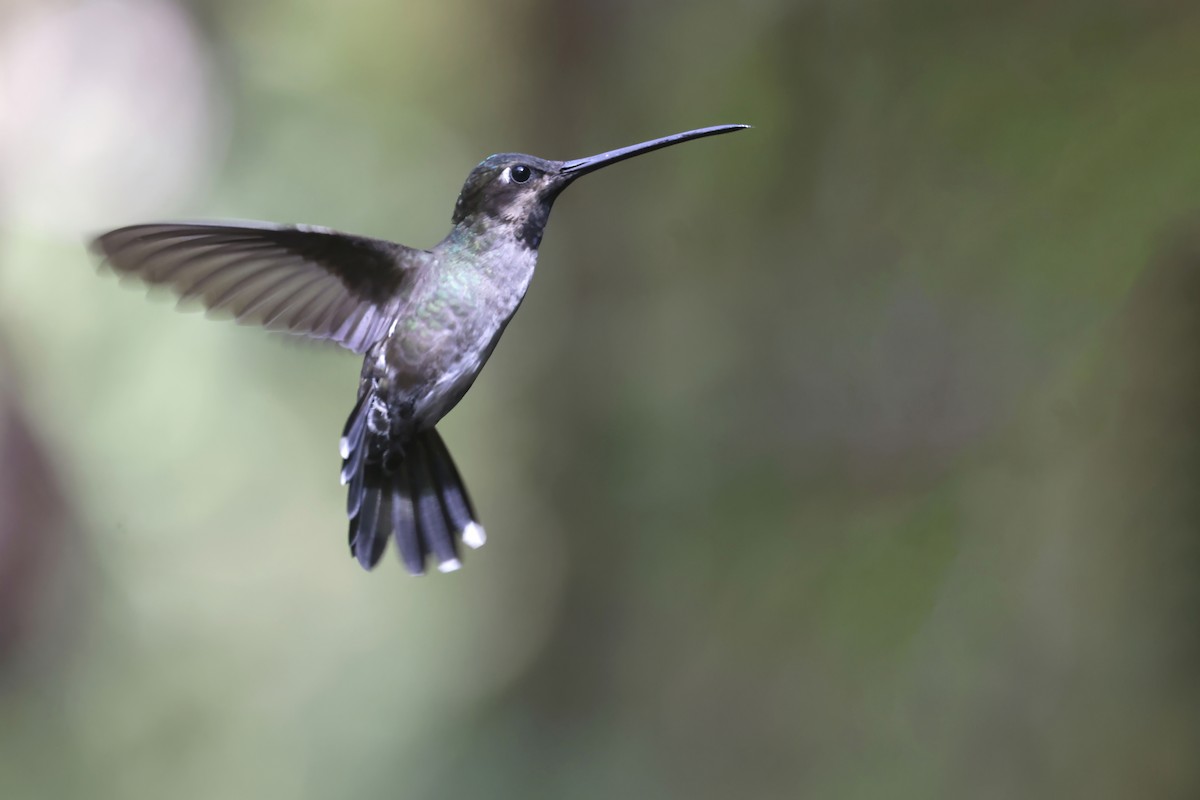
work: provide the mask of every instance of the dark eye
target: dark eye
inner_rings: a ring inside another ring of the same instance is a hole
[[[531,168],[523,164],[517,164],[511,168],[510,173],[513,182],[518,183],[524,183],[528,181],[532,174]]]

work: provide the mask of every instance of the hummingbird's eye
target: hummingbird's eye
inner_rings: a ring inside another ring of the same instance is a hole
[[[516,183],[524,183],[529,180],[532,174],[532,170],[527,166],[523,164],[517,164],[511,168],[510,173],[512,181]]]

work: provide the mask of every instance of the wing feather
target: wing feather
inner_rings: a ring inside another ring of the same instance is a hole
[[[281,297],[276,295],[270,307],[262,310],[262,325],[269,330],[277,329],[280,325],[280,320],[286,320],[289,313],[294,311],[298,306],[302,309],[305,304],[310,304],[320,297],[322,276],[306,276],[306,280],[297,288]],[[286,329],[288,325],[284,322],[282,327]]]
[[[125,227],[100,235],[91,246],[115,272],[152,285],[168,287],[184,301],[197,300],[211,312],[225,313],[244,323],[336,342],[349,349],[362,353],[385,334],[398,308],[398,300],[419,266],[433,257],[428,252],[385,241],[341,233],[324,228],[253,223],[155,223]]]

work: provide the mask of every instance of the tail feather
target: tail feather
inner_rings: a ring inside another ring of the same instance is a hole
[[[342,458],[347,459],[353,449],[360,441],[365,430],[370,401],[375,395],[371,392],[363,392],[347,420],[339,444],[339,451]]]
[[[365,421],[371,405],[371,392],[366,392],[352,412],[339,447],[343,457],[342,481],[348,484],[349,545],[352,555],[369,571],[380,561],[389,538],[395,537],[398,553],[407,570],[414,575],[424,574],[427,556],[432,554],[440,571],[449,572],[462,567],[456,543],[460,540],[474,549],[486,540],[460,476],[438,432],[428,428],[406,442],[384,442],[369,431]]]
[[[425,573],[425,562],[428,551],[419,534],[414,507],[407,462],[402,462],[399,467],[397,478],[393,485],[392,528],[401,560],[410,574],[420,575]],[[382,539],[385,543],[388,537],[384,535]]]
[[[364,497],[365,471],[363,467],[369,448],[365,440],[366,422],[373,394],[365,391],[357,402],[347,421],[339,445],[339,451],[344,459],[340,476],[341,484],[348,485],[347,504],[347,515],[352,520],[357,519]],[[351,548],[354,553],[355,526],[351,526]]]
[[[410,485],[412,489],[417,527],[421,538],[437,560],[439,571],[448,572],[459,569],[461,565],[449,520],[444,512],[438,494],[438,489],[431,476],[424,440],[419,438],[412,442],[408,454],[410,470]]]
[[[475,512],[462,480],[446,446],[440,436],[433,436],[426,442],[431,476],[442,504],[444,514],[452,530],[460,535],[464,543],[473,549],[481,547],[486,539],[483,528],[475,520]]]
[[[375,536],[385,518],[381,513],[384,503],[385,493],[373,487],[364,493],[358,515],[351,520],[351,529],[357,529],[353,545],[355,557],[365,569],[371,569],[378,561],[386,546],[386,536]]]
[[[342,483],[346,484],[352,480],[355,476],[361,472],[362,464],[366,457],[368,448],[364,446],[356,446],[349,450],[344,460],[340,478]]]
[[[357,554],[359,563],[369,569],[379,562],[386,548],[388,539],[386,536],[372,536],[372,546],[366,554],[368,559],[364,562],[361,554]],[[384,491],[380,493],[380,500],[376,528],[389,526],[393,515],[394,495],[390,492]]]
[[[358,462],[354,467],[354,471],[350,474],[347,495],[347,516],[352,519],[358,515],[363,502],[366,489],[365,483],[368,471],[362,463],[363,459],[360,457]],[[347,477],[344,468],[343,473],[343,478]]]

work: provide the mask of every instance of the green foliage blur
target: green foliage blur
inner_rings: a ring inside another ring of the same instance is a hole
[[[1200,46],[1200,6],[1179,1],[639,2],[11,0],[0,6],[0,798],[507,798],[1176,798],[1200,796]],[[688,128],[738,121],[756,128],[659,152],[583,179],[556,203],[531,292],[476,386],[441,426],[491,537],[458,574],[410,579],[392,555],[368,575],[348,556],[336,440],[355,396],[359,361],[347,353],[173,311],[95,270],[82,242],[105,227],[156,219],[229,217],[308,222],[429,247],[444,235],[461,179],[491,151],[573,158]]]

